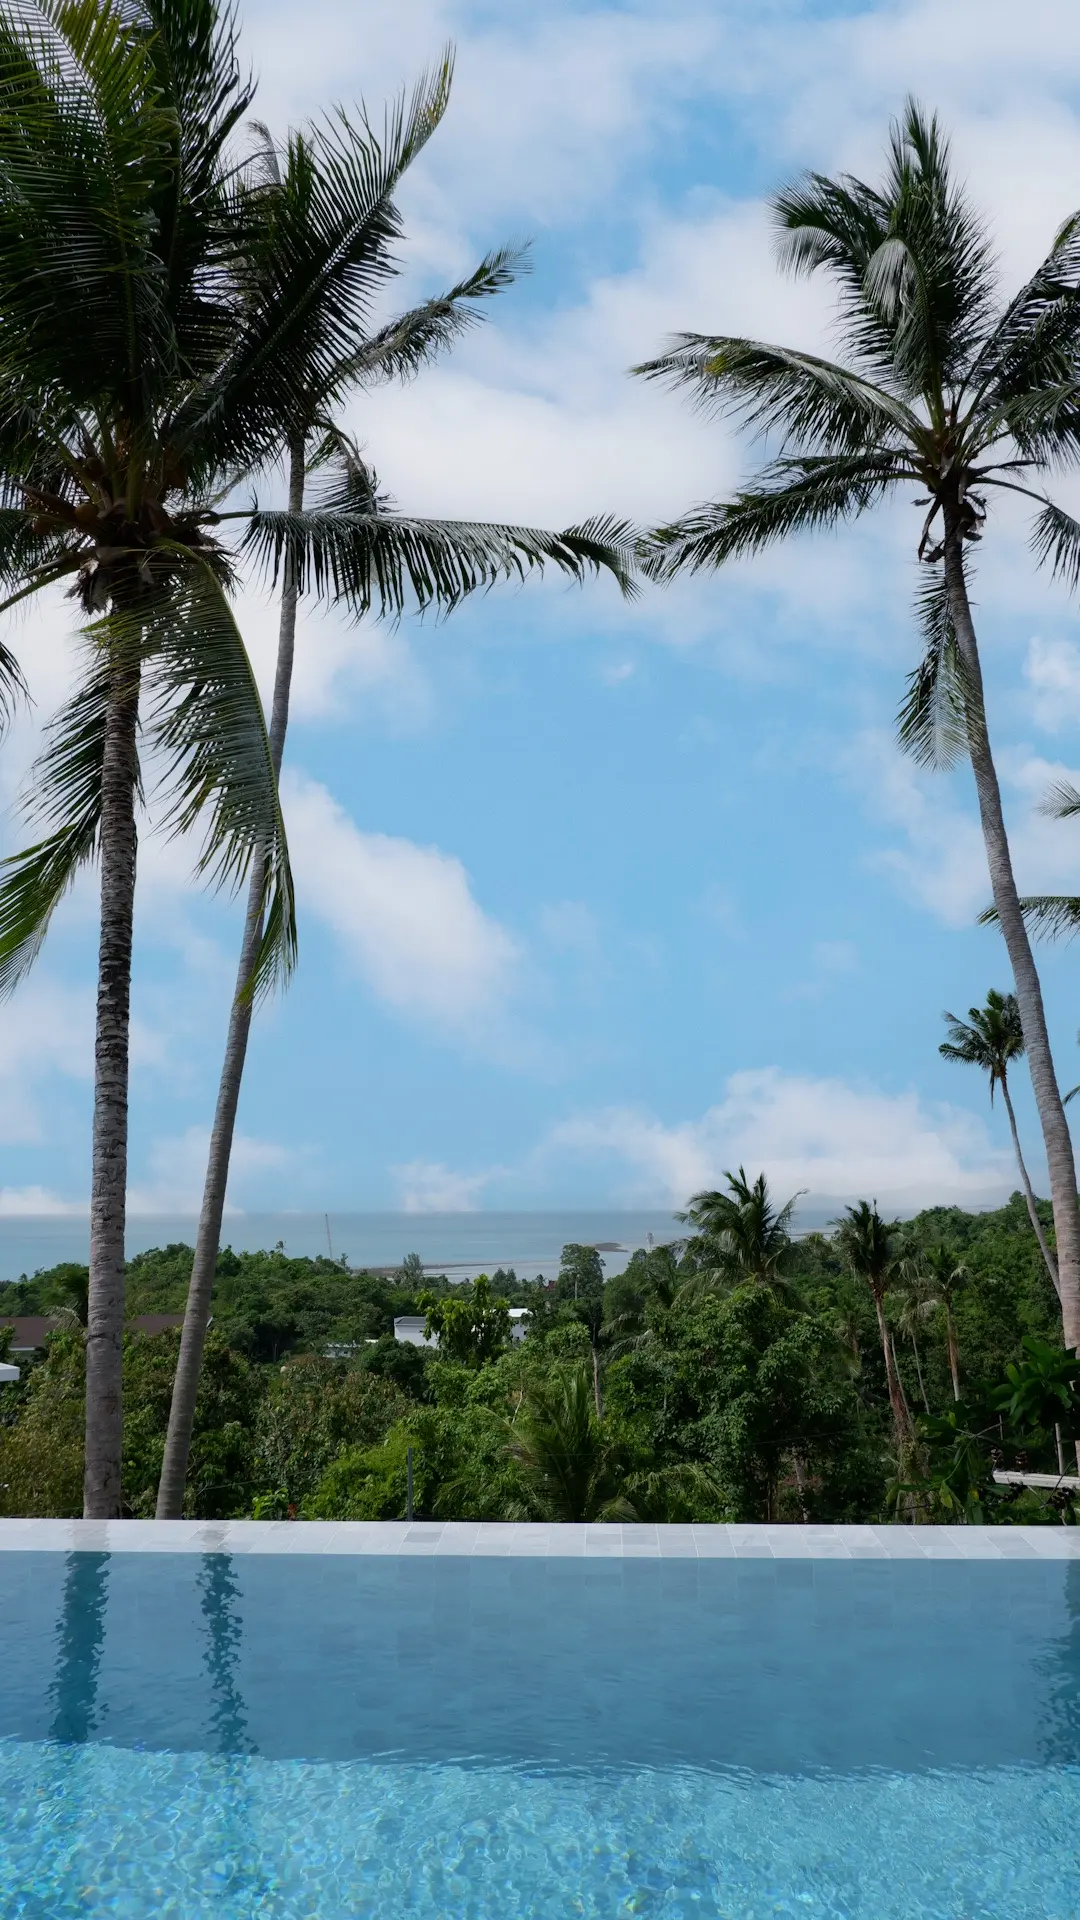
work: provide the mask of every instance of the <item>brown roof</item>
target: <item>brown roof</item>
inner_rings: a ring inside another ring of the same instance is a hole
[[[155,1313],[135,1316],[128,1322],[128,1329],[153,1337],[165,1331],[182,1326],[184,1318],[183,1313]]]
[[[62,1324],[60,1316],[0,1317],[0,1328],[11,1327],[14,1331],[11,1352],[31,1352],[44,1346],[47,1336]],[[184,1314],[147,1314],[134,1316],[128,1323],[128,1329],[152,1337],[172,1328],[182,1326]]]
[[[27,1352],[43,1346],[47,1336],[59,1323],[55,1316],[30,1316],[16,1318],[6,1317],[0,1318],[0,1328],[9,1327],[13,1328],[12,1352]]]

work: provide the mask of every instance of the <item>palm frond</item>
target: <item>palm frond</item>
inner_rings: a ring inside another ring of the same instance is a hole
[[[244,210],[235,191],[235,167],[226,146],[251,105],[255,84],[240,74],[235,13],[215,0],[143,0],[150,25],[149,51],[171,122],[170,162],[153,209],[169,302],[189,373],[218,360],[226,348],[236,310],[235,276],[248,240]]]
[[[1011,298],[973,362],[965,382],[976,404],[984,394],[998,404],[1071,383],[1075,367],[1077,345],[1080,340],[1080,219],[1074,218],[1059,231],[1052,248],[1028,282]]]
[[[1080,461],[1080,386],[1071,370],[1062,368],[1060,378],[1053,382],[1043,378],[1013,394],[1004,393],[992,403],[987,399],[981,411],[975,456],[1005,439],[1011,441],[1019,458],[1014,465],[1064,470]],[[1072,353],[1074,370],[1080,348],[1080,325]]]
[[[445,350],[482,318],[475,303],[491,298],[528,270],[526,246],[507,246],[489,253],[470,277],[395,319],[365,342],[354,355],[345,359],[334,382],[334,395],[355,382],[364,385],[413,377],[440,352]]]
[[[1070,781],[1063,778],[1052,783],[1040,804],[1039,811],[1048,817],[1060,820],[1075,817],[1080,811],[1080,793]]]
[[[255,861],[262,864],[264,932],[247,990],[257,996],[288,976],[296,956],[295,904],[286,837],[261,702],[251,664],[231,608],[214,570],[196,554],[187,554],[184,571],[155,625],[146,675],[148,713],[144,724],[148,736],[166,763],[160,787],[168,805],[162,825],[172,834],[183,834],[198,825],[204,829],[204,843],[196,871],[216,885],[239,889]]]
[[[739,337],[682,334],[675,337],[664,354],[633,369],[636,374],[677,387],[690,387],[703,410],[734,417],[757,433],[778,435],[781,450],[794,449],[799,457],[809,454],[838,455],[897,448],[918,440],[923,424],[901,399],[857,372],[814,355]]]
[[[952,768],[962,758],[968,747],[968,683],[958,645],[944,573],[938,568],[920,586],[916,601],[916,620],[923,637],[924,656],[908,677],[905,694],[897,716],[898,740],[901,749],[922,765],[942,769]]]
[[[433,71],[421,77],[408,103],[402,95],[387,112],[381,132],[375,129],[362,108],[354,121],[342,109],[289,140],[279,189],[252,196],[252,278],[247,293],[247,317],[228,357],[181,409],[174,428],[179,441],[202,457],[207,472],[234,465],[249,466],[274,455],[288,434],[306,430],[311,412],[332,392],[342,364],[363,347],[375,295],[397,269],[392,250],[402,230],[392,197],[402,176],[437,127],[448,100],[453,63],[448,51]]]
[[[53,830],[29,848],[0,865],[0,993],[9,993],[33,963],[46,935],[53,912],[81,867],[95,856],[101,809],[101,778],[111,674],[95,643],[101,636],[101,623],[86,631],[90,646],[90,667],[82,685],[49,726],[46,745],[34,768],[31,814]]]
[[[1049,565],[1053,577],[1063,579],[1072,592],[1080,586],[1080,523],[1056,504],[1049,502],[1039,512],[1034,522],[1032,534],[1032,545],[1040,564]]]
[[[911,266],[904,295],[884,317],[893,328],[893,361],[909,392],[934,393],[958,381],[983,342],[991,322],[995,287],[993,254],[984,224],[953,177],[949,144],[936,115],[928,115],[910,96],[891,133],[889,170],[883,193],[890,206],[890,231],[903,241]]]
[[[1037,937],[1052,939],[1071,937],[1080,930],[1080,897],[1042,895],[1021,897],[1019,904],[1028,928]],[[998,924],[997,908],[990,906],[978,916],[978,925]]]
[[[729,503],[706,504],[678,521],[657,529],[643,545],[643,569],[649,578],[665,579],[680,571],[718,567],[731,558],[751,554],[794,533],[829,528],[862,512],[908,474],[903,457],[884,451],[877,455],[779,460],[764,470],[756,487],[739,492]]]
[[[885,180],[877,190],[847,175],[835,181],[813,173],[774,200],[782,262],[795,272],[830,271],[838,283],[844,336],[856,355],[901,393],[916,396],[957,378],[983,342],[989,325],[993,290],[993,258],[981,223],[952,177],[948,146],[937,120],[910,98],[891,132]]]
[[[0,11],[0,85],[6,104],[0,124],[0,359],[7,373],[42,390],[50,380],[78,402],[94,403],[106,368],[123,371],[141,403],[160,368],[173,366],[171,328],[162,303],[163,277],[147,209],[156,202],[169,171],[169,111],[155,82],[147,14],[132,16],[120,0],[9,1]]]
[[[304,513],[256,510],[250,515],[243,545],[275,583],[284,567],[302,592],[345,606],[357,619],[373,610],[382,615],[398,616],[409,607],[449,610],[468,595],[503,580],[521,580],[551,564],[575,582],[604,571],[611,573],[627,598],[636,591],[633,575],[637,543],[636,530],[612,518],[598,518],[559,533],[511,525],[412,519],[340,497]]]

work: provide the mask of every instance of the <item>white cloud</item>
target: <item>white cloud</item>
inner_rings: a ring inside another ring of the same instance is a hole
[[[493,1176],[491,1171],[472,1175],[456,1172],[443,1164],[416,1160],[390,1169],[399,1184],[400,1207],[407,1213],[467,1212],[475,1210],[480,1194]]]
[[[17,999],[5,1005],[0,1023],[0,1143],[39,1143],[45,1136],[40,1106],[42,1083],[55,1074],[85,1082],[92,1075],[92,1033],[93,999],[89,990],[74,990],[63,986],[43,974],[32,975],[18,990]]]
[[[985,850],[976,812],[970,770],[963,767],[954,779],[920,769],[899,753],[889,736],[876,730],[864,732],[846,759],[848,773],[861,793],[868,815],[901,830],[904,842],[872,852],[866,864],[893,877],[901,892],[949,927],[970,926],[991,898]],[[1021,892],[1080,892],[1080,836],[1073,822],[1057,822],[1041,812],[1041,803],[1050,786],[1063,779],[1077,785],[1080,773],[1064,763],[1006,748],[997,758],[1017,882]],[[967,788],[968,805],[957,804]]]
[[[324,787],[294,772],[283,780],[283,795],[300,902],[332,928],[378,998],[403,1014],[429,1020],[444,1029],[482,1040],[488,1023],[501,1024],[519,965],[519,948],[508,932],[477,905],[461,860],[434,847],[421,847],[406,839],[360,831]]]
[[[156,1140],[150,1152],[148,1178],[128,1184],[127,1209],[130,1215],[197,1214],[201,1203],[210,1137],[208,1129],[195,1124],[179,1135]],[[304,1150],[238,1133],[234,1138],[231,1154],[227,1211],[237,1211],[236,1191],[265,1173],[293,1169],[297,1160],[305,1158]]]
[[[993,1144],[982,1121],[953,1107],[925,1108],[914,1091],[893,1095],[831,1079],[786,1074],[773,1067],[734,1073],[727,1082],[723,1100],[698,1119],[669,1126],[645,1112],[623,1106],[563,1121],[553,1128],[539,1151],[543,1160],[586,1157],[611,1173],[625,1202],[683,1204],[693,1192],[716,1185],[725,1169],[743,1164],[751,1175],[763,1169],[781,1200],[800,1189],[838,1201],[876,1196],[884,1207],[913,1207],[946,1202],[985,1203],[1006,1196],[1015,1180],[1011,1154]]]
[[[1065,639],[1044,639],[1037,636],[1030,640],[1024,668],[1025,677],[1030,688],[1033,717],[1038,725],[1046,731],[1056,733],[1066,726],[1074,726],[1080,718],[1080,648]]]
[[[31,1216],[60,1216],[87,1215],[87,1206],[83,1203],[65,1201],[53,1192],[41,1186],[29,1186],[21,1188],[0,1188],[0,1218],[17,1218]]]

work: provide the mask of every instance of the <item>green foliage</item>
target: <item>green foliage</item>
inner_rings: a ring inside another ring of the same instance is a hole
[[[559,1302],[571,1300],[585,1304],[602,1296],[604,1288],[604,1262],[597,1250],[593,1247],[576,1243],[569,1243],[563,1247],[554,1295]]]
[[[492,1296],[489,1276],[481,1274],[470,1289],[458,1297],[438,1296],[426,1291],[419,1296],[419,1305],[426,1312],[425,1335],[437,1335],[441,1354],[466,1366],[481,1367],[504,1350],[510,1341],[511,1323],[506,1300]]]
[[[30,1369],[21,1389],[18,1416],[13,1425],[0,1427],[0,1516],[75,1517],[82,1514],[83,1448],[85,1360],[82,1338],[74,1331],[52,1336],[44,1361]]]
[[[196,1420],[189,1513],[372,1519],[404,1515],[406,1449],[413,1446],[415,1512],[447,1519],[571,1516],[711,1520],[867,1520],[899,1512],[932,1520],[1057,1522],[1058,1510],[1043,1497],[994,1486],[994,1453],[1056,1471],[1055,1423],[1067,1440],[1080,1425],[1076,1361],[1062,1352],[1059,1310],[1020,1194],[1003,1208],[981,1216],[935,1208],[894,1229],[867,1207],[852,1210],[840,1231],[774,1247],[777,1286],[755,1262],[701,1285],[716,1255],[696,1238],[634,1253],[624,1273],[606,1279],[594,1249],[567,1248],[560,1281],[550,1288],[500,1276],[505,1293],[530,1309],[527,1339],[510,1343],[505,1302],[488,1283],[456,1289],[434,1279],[424,1288],[425,1309],[455,1331],[436,1353],[393,1340],[393,1315],[421,1308],[400,1278],[351,1272],[333,1260],[222,1250]],[[70,1322],[0,1395],[0,1512],[75,1514],[81,1510],[83,1345],[74,1310],[86,1269],[66,1264],[0,1288],[0,1313],[67,1312]],[[125,1512],[151,1514],[162,1454],[177,1334],[125,1340]],[[131,1312],[178,1310],[186,1288],[192,1250],[179,1244],[138,1255],[127,1265]],[[913,1446],[898,1460],[874,1293],[851,1254],[883,1284],[899,1369],[912,1410],[923,1406],[909,1330],[914,1331],[929,1411],[917,1420]],[[959,1354],[964,1400],[953,1402],[947,1309]]]
[[[1006,1366],[1006,1382],[994,1392],[992,1404],[1006,1415],[1012,1427],[1022,1434],[1039,1431],[1048,1432],[1058,1425],[1063,1435],[1072,1438],[1080,1436],[1080,1358],[1074,1350],[1063,1351],[1029,1334],[1022,1339],[1023,1359]]]
[[[749,1281],[774,1288],[784,1288],[793,1253],[789,1229],[799,1195],[793,1196],[780,1209],[774,1205],[763,1173],[750,1183],[741,1165],[737,1174],[725,1173],[728,1192],[708,1191],[695,1194],[682,1217],[696,1229],[687,1249],[699,1272],[697,1286],[734,1287]]]
[[[284,1366],[262,1394],[256,1418],[254,1440],[255,1469],[260,1485],[282,1490],[286,1505],[298,1506],[311,1495],[332,1462],[345,1448],[370,1448],[409,1411],[409,1402],[398,1388],[380,1376],[308,1356]]]

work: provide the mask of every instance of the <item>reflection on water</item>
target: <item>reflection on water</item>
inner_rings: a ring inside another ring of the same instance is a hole
[[[209,1554],[202,1559],[198,1578],[201,1611],[207,1626],[204,1659],[210,1681],[212,1702],[210,1720],[217,1751],[221,1753],[252,1753],[257,1749],[249,1733],[246,1707],[237,1682],[242,1635],[242,1626],[238,1609],[240,1594],[231,1556],[224,1554]]]
[[[211,1818],[206,1829],[213,1863],[207,1870],[215,1902],[220,1900],[230,1913],[260,1912],[270,1892],[271,1880],[263,1847],[253,1819],[251,1780],[247,1757],[258,1751],[249,1731],[247,1709],[237,1680],[243,1634],[239,1588],[231,1555],[212,1554],[202,1557],[197,1578],[201,1611],[207,1629],[202,1651],[211,1693],[208,1746],[224,1757],[217,1767]]]
[[[56,1629],[57,1649],[55,1675],[48,1692],[54,1709],[50,1732],[52,1739],[65,1744],[80,1744],[90,1739],[98,1727],[97,1689],[104,1635],[109,1571],[109,1555],[102,1553],[73,1552],[68,1556],[62,1606]]]
[[[1076,1767],[1080,1762],[1080,1564],[1074,1562],[1066,1566],[1063,1593],[1067,1622],[1064,1633],[1049,1645],[1042,1668],[1049,1682],[1044,1736],[1041,1743],[1042,1756],[1047,1764],[1064,1764]]]

